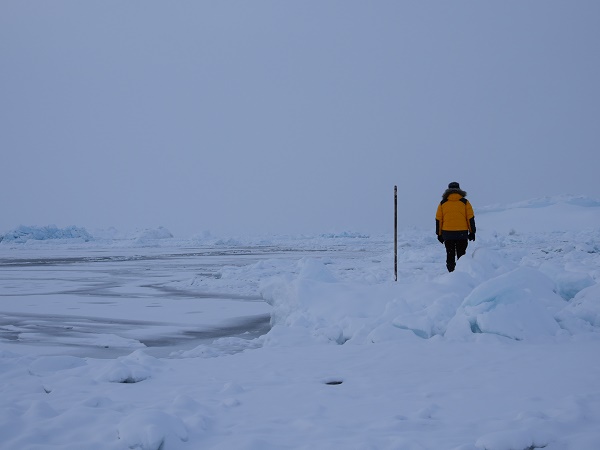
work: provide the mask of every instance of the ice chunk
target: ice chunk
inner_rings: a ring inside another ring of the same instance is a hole
[[[37,226],[25,226],[21,225],[15,229],[10,231],[4,235],[0,241],[8,243],[24,243],[30,240],[36,240],[40,241],[47,240],[72,239],[84,240],[85,242],[93,240],[92,236],[86,229],[73,226],[63,228],[59,228],[54,225],[50,225],[41,227]]]
[[[564,300],[571,300],[582,290],[595,284],[593,279],[588,274],[580,272],[567,272],[565,271],[558,274],[555,280],[558,292]]]
[[[457,325],[468,323],[472,333],[491,333],[519,340],[547,335],[555,335],[560,329],[554,315],[564,307],[564,301],[554,291],[554,282],[537,270],[532,268],[523,267],[494,278],[477,286],[464,301],[449,327],[451,331],[450,335],[457,336]]]
[[[595,284],[577,293],[575,297],[557,316],[563,326],[575,334],[582,331],[595,329],[600,331],[600,284]]]

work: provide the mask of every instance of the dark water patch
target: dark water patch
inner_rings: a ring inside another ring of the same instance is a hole
[[[246,317],[231,320],[222,325],[217,327],[192,329],[187,329],[179,333],[168,336],[158,336],[147,339],[142,339],[139,341],[148,347],[175,347],[179,344],[188,343],[191,341],[210,341],[225,337],[237,337],[242,335],[249,339],[255,338],[265,334],[270,330],[270,314],[264,314],[262,315]]]
[[[165,356],[172,351],[208,343],[220,338],[229,337],[240,337],[251,340],[266,334],[270,329],[270,314],[265,314],[231,319],[213,327],[194,327],[189,324],[82,316],[37,314],[29,313],[0,313],[0,340],[8,343],[72,349],[74,353],[81,356],[106,358],[132,353],[134,347],[93,344],[79,340],[97,335],[113,335],[121,337],[129,341],[138,342],[150,350],[162,348],[171,350],[158,352]],[[137,334],[141,335],[148,334],[150,328],[152,337],[145,338],[133,337]]]

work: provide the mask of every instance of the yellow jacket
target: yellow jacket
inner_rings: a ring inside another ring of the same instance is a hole
[[[466,239],[468,233],[475,233],[475,229],[474,212],[471,204],[465,197],[466,193],[458,189],[448,189],[444,194],[443,199],[438,206],[436,214],[436,234],[445,236],[445,238]]]

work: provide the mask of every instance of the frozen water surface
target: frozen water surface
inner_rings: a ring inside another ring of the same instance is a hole
[[[36,354],[65,354],[96,357],[113,357],[130,353],[134,348],[146,348],[148,353],[157,356],[165,356],[176,350],[183,350],[224,337],[238,337],[251,340],[266,333],[269,329],[271,307],[263,300],[258,290],[258,279],[232,280],[222,279],[225,272],[254,265],[274,258],[296,260],[308,255],[322,257],[344,251],[336,247],[328,249],[323,247],[299,249],[282,246],[251,246],[187,248],[169,247],[139,247],[134,249],[110,248],[100,249],[83,245],[77,248],[63,249],[53,247],[5,253],[0,260],[0,339],[24,351]]]
[[[150,352],[164,355],[167,350],[192,347],[201,342],[225,336],[244,336],[251,339],[269,330],[269,308],[256,293],[201,292],[173,284],[197,277],[218,278],[224,265],[247,265],[272,253],[271,249],[255,250],[250,249],[186,251],[173,252],[141,248],[132,253],[120,251],[73,251],[61,257],[54,256],[52,251],[40,251],[29,257],[3,258],[0,262],[2,302],[0,308],[0,338],[40,353],[67,353],[80,356],[111,357],[130,353],[132,348],[149,347]]]

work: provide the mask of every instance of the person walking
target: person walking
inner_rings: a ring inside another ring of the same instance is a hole
[[[461,189],[458,182],[451,182],[442,196],[442,200],[438,206],[436,214],[436,234],[439,242],[445,245],[447,258],[446,259],[446,265],[449,272],[454,271],[456,264],[456,260],[465,254],[468,245],[468,241],[475,241],[475,236],[476,230],[474,213],[471,203],[466,199],[467,193]]]

